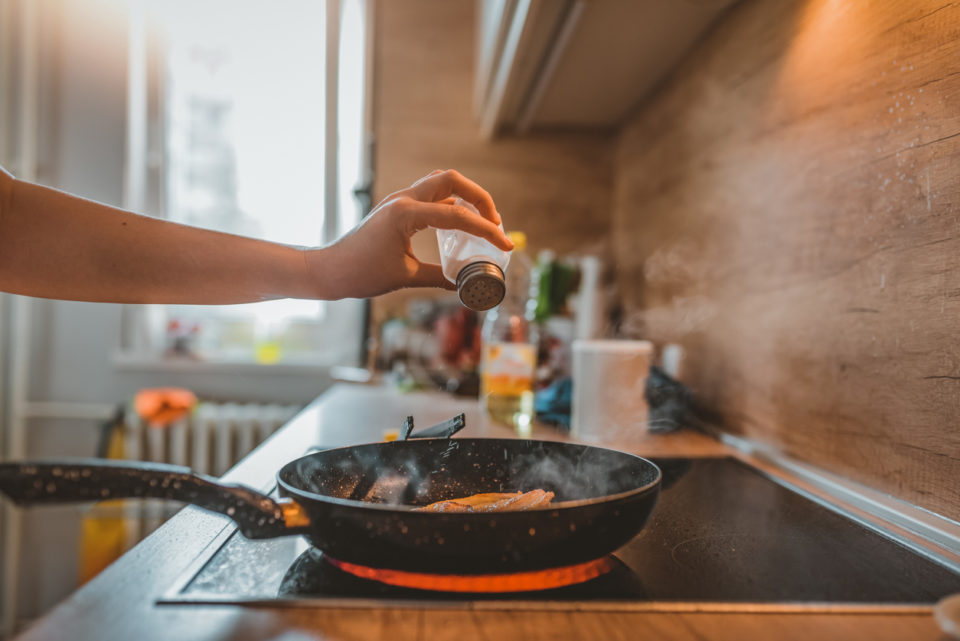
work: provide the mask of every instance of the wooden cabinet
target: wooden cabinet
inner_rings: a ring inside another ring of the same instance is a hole
[[[503,132],[521,133],[534,129],[617,129],[629,114],[670,71],[733,0],[478,0],[476,75],[474,105],[482,133],[489,138]]]

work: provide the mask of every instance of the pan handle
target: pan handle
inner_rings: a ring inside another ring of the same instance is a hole
[[[305,533],[308,529],[309,520],[298,503],[285,499],[278,501],[244,486],[224,484],[214,477],[193,473],[189,468],[165,464],[101,459],[69,459],[71,460],[0,463],[0,491],[19,505],[71,503],[126,498],[159,498],[184,502],[225,515],[233,520],[245,537],[253,539]]]
[[[460,414],[440,423],[424,429],[414,434],[409,434],[412,427],[412,417],[408,417],[404,424],[404,432],[407,436],[401,440],[425,438],[450,438],[465,427],[465,413]],[[406,429],[408,422],[410,429]]]

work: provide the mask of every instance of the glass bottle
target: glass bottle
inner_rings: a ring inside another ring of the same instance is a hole
[[[533,318],[536,302],[536,282],[533,278],[533,263],[526,251],[526,236],[521,232],[511,232],[508,236],[516,244],[505,276],[506,293],[502,302],[486,314],[482,329],[481,384],[481,403],[488,415],[498,422],[514,427],[521,437],[529,437],[534,413],[534,383],[537,357],[538,333]]]

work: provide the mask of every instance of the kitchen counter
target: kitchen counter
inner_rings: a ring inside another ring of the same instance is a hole
[[[445,610],[262,608],[227,606],[162,606],[155,603],[229,523],[228,519],[189,506],[22,634],[21,639],[235,639],[420,639],[475,638],[490,639],[523,638],[528,640],[565,638],[620,639],[643,637],[670,639],[792,639],[796,638],[889,639],[941,639],[932,616],[919,614],[770,614],[650,612],[484,612]],[[336,446],[381,439],[386,431],[397,428],[403,416],[413,415],[421,428],[466,411],[468,427],[462,435],[501,437],[512,435],[506,427],[484,421],[475,403],[436,393],[402,393],[378,387],[338,385],[322,396],[226,475],[225,480],[269,490],[278,467],[315,445]],[[722,456],[730,453],[724,445],[698,432],[682,431],[666,435],[655,435],[610,445],[646,456]],[[538,425],[534,438],[564,440],[563,434]]]

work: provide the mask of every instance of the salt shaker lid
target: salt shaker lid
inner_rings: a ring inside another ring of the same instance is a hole
[[[495,307],[503,300],[506,290],[503,271],[493,262],[479,261],[468,264],[460,271],[457,277],[457,287],[460,300],[466,307],[476,311],[484,311]]]

